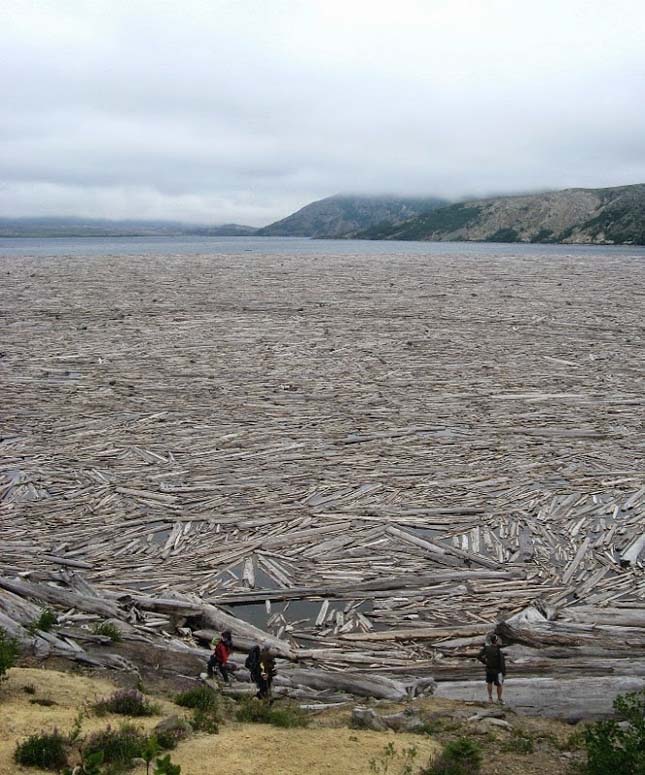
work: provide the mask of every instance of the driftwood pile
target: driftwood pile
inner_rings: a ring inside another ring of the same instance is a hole
[[[528,248],[515,255],[440,255],[200,256],[4,259],[1,304],[2,438],[0,442],[0,611],[7,615],[5,594],[58,606],[56,588],[103,602],[89,611],[76,598],[63,605],[77,628],[98,617],[122,619],[127,606],[146,615],[142,626],[154,638],[177,639],[177,627],[190,629],[194,642],[203,644],[221,620],[203,615],[203,608],[226,612],[273,635],[285,652],[307,652],[308,664],[387,677],[431,675],[449,692],[451,682],[481,677],[473,655],[486,634],[497,627],[506,639],[514,676],[642,675],[645,658],[645,368],[645,267],[639,256],[594,251],[538,256]],[[202,611],[185,616],[153,602],[179,600]]]

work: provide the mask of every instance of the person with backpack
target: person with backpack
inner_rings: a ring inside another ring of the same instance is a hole
[[[232,636],[231,632],[227,630],[222,632],[220,639],[216,643],[215,641],[211,644],[214,648],[208,663],[208,677],[212,679],[217,671],[225,683],[228,683],[231,674],[237,668],[228,660],[233,649]]]
[[[497,697],[498,702],[503,705],[503,684],[506,673],[505,656],[501,649],[501,645],[497,635],[493,634],[490,638],[490,642],[484,644],[478,655],[477,659],[485,665],[486,675],[485,680],[486,680],[489,702],[493,702],[492,687],[496,685]]]
[[[272,654],[268,643],[264,643],[261,649],[258,644],[252,648],[246,660],[245,665],[251,674],[251,678],[255,683],[258,689],[256,697],[258,699],[270,700],[272,680],[276,674],[275,660]]]

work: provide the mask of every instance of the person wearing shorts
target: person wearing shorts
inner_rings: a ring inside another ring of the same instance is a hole
[[[503,684],[506,672],[505,657],[501,649],[499,639],[497,635],[493,634],[490,639],[489,643],[484,644],[477,657],[480,662],[485,665],[486,672],[485,677],[487,687],[489,702],[493,702],[493,684],[496,688],[498,702],[503,705]]]

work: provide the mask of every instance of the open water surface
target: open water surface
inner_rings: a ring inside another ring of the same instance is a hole
[[[134,256],[138,257],[217,254],[222,255],[251,254],[268,255],[370,255],[381,256],[391,254],[404,255],[523,256],[557,256],[570,257],[606,254],[645,258],[645,246],[608,246],[506,243],[382,241],[360,240],[317,240],[306,238],[272,237],[217,237],[197,236],[161,237],[70,237],[42,238],[0,238],[0,257],[35,256],[49,257],[54,256],[69,257]]]

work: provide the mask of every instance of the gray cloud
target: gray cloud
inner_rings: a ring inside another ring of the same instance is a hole
[[[282,216],[310,200],[339,191],[422,193],[453,197],[577,185],[600,186],[645,181],[645,58],[642,49],[645,9],[639,1],[619,0],[609,5],[593,0],[543,1],[538,4],[522,0],[400,0],[396,3],[361,0],[265,0],[105,1],[5,0],[5,22],[0,30],[3,66],[0,72],[0,94],[4,108],[0,134],[0,215],[71,214],[107,217],[162,217],[211,222],[237,221],[260,225]]]

